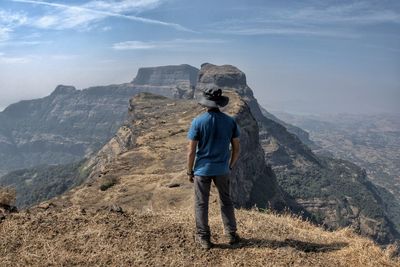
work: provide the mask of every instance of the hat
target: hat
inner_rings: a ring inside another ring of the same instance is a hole
[[[229,98],[225,96],[222,96],[222,90],[219,88],[211,88],[203,91],[203,95],[201,96],[199,101],[198,103],[206,107],[213,108],[223,107],[227,105],[229,101]]]

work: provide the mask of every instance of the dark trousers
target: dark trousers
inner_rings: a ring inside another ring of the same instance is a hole
[[[225,233],[231,233],[236,232],[236,221],[234,212],[234,208],[229,192],[229,178],[228,174],[223,176],[194,176],[195,198],[195,206],[196,228],[196,232],[198,236],[202,238],[209,239],[210,237],[210,228],[208,223],[208,219],[209,197],[210,193],[211,181],[213,181],[217,188],[219,193],[219,200],[222,220],[224,225]]]

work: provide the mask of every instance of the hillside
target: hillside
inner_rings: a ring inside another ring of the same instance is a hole
[[[19,208],[24,208],[62,194],[70,189],[79,185],[87,179],[87,174],[80,168],[85,161],[85,160],[64,165],[48,166],[50,165],[43,165],[28,169],[24,169],[11,172],[0,178],[0,186],[10,187],[17,189],[17,193],[15,205]]]
[[[197,77],[198,69],[188,65],[180,65],[178,66],[164,66],[156,68],[143,68],[138,70],[138,78],[132,82],[117,85],[99,86],[78,90],[72,86],[58,86],[51,95],[38,99],[21,101],[7,107],[4,111],[0,112],[0,176],[17,169],[23,169],[45,164],[65,164],[81,160],[98,151],[114,134],[125,119],[128,100],[134,95],[141,92],[151,92],[173,98],[187,98],[192,96],[196,80],[192,77]]]
[[[83,207],[100,207],[107,204],[112,199],[113,203],[125,209],[129,209],[133,207],[142,208],[160,209],[167,203],[178,207],[185,206],[192,194],[193,186],[186,184],[186,163],[187,131],[192,119],[204,111],[195,101],[179,100],[174,100],[155,95],[142,93],[131,99],[127,122],[121,127],[117,133],[97,154],[87,162],[83,168],[89,175],[87,182],[81,187],[71,190],[57,200]],[[242,153],[240,161],[233,172],[231,178],[231,190],[235,206],[248,208],[256,205],[262,208],[269,206],[280,211],[288,206],[296,210],[296,205],[283,193],[277,184],[275,175],[265,164],[263,152],[258,137],[258,127],[247,106],[236,93],[230,93],[231,102],[224,111],[234,116],[241,128]],[[106,188],[102,193],[98,193],[99,188]]]
[[[40,99],[23,101],[9,106],[0,114],[0,185],[11,186],[15,187],[17,191],[17,205],[22,208],[61,194],[72,187],[81,183],[86,177],[70,171],[72,165],[78,167],[76,163],[95,154],[116,132],[126,118],[129,99],[140,92],[152,92],[172,98],[192,98],[198,69],[188,65],[178,65],[176,66],[164,66],[152,68],[140,68],[136,77],[132,82],[118,85],[100,86],[79,90],[71,86],[58,86],[52,94]],[[53,172],[59,170],[64,176]],[[14,171],[6,176],[1,177],[10,171]],[[56,166],[45,167],[48,165],[60,165]]]

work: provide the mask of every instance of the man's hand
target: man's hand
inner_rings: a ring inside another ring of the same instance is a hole
[[[190,140],[188,146],[187,162],[188,172],[187,171],[188,180],[192,183],[194,182],[193,177],[194,179],[194,174],[193,170],[196,152],[198,141],[194,140]]]
[[[187,172],[187,175],[189,182],[193,183],[194,181],[194,173],[192,170],[191,172]]]

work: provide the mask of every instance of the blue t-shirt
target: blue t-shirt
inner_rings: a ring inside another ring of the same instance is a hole
[[[220,111],[209,111],[200,115],[193,120],[187,137],[191,140],[197,140],[198,144],[196,154],[196,158],[194,168],[194,174],[197,176],[214,176],[227,174],[229,171],[229,166],[230,152],[229,148],[232,139],[239,137],[240,133],[238,125],[233,118]]]

